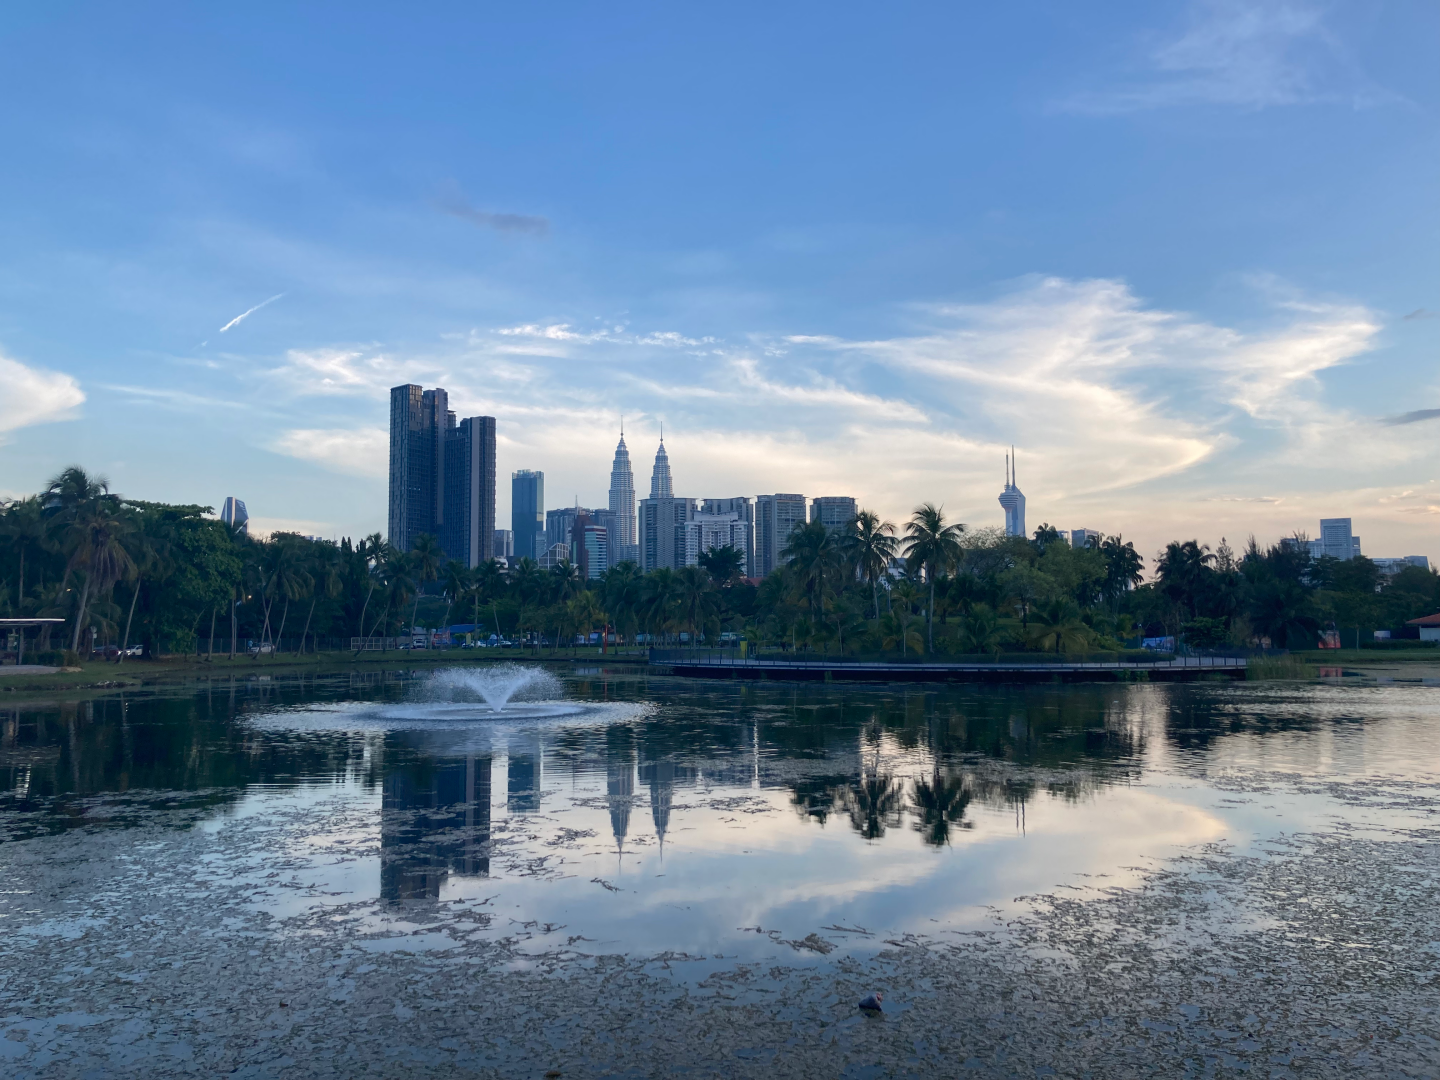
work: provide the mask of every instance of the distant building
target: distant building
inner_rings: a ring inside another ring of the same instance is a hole
[[[245,503],[236,497],[226,497],[220,516],[223,523],[230,528],[248,534],[248,515]]]
[[[1005,536],[1027,537],[1025,517],[1026,508],[1025,497],[1015,482],[1014,447],[1006,459],[1006,482],[999,501],[1005,513]]]
[[[513,551],[517,558],[530,558],[538,560],[545,550],[544,472],[528,470],[518,470],[512,473],[512,523]]]
[[[739,551],[743,560],[751,546],[751,526],[736,514],[711,514],[699,513],[685,523],[684,565],[697,565],[702,553],[725,547],[732,547]],[[749,564],[747,560],[741,568],[742,576],[749,576]]]
[[[508,529],[495,529],[494,534],[494,558],[511,558],[514,554],[513,531]]]
[[[540,567],[544,569],[550,569],[562,562],[570,560],[572,552],[569,542],[554,544],[540,553],[538,560]],[[540,542],[543,544],[543,534]]]
[[[1073,548],[1082,549],[1090,547],[1098,547],[1103,538],[1102,532],[1096,530],[1083,528],[1070,530],[1069,541]]]
[[[577,505],[570,507],[565,507],[547,511],[545,515],[545,541],[547,547],[560,543],[570,543],[577,518],[583,516],[590,518],[594,512],[588,508]]]
[[[588,580],[598,579],[604,575],[609,566],[608,529],[584,513],[573,519],[570,560],[580,569],[581,577]]]
[[[757,496],[755,508],[755,540],[756,562],[754,576],[765,577],[783,564],[781,555],[793,530],[806,523],[806,500],[803,494],[775,494]]]
[[[756,566],[755,547],[755,504],[749,497],[734,497],[732,498],[708,499],[701,500],[700,513],[707,515],[723,515],[732,514],[746,524],[747,544],[743,549],[747,576],[753,573]]]
[[[496,485],[496,422],[493,417],[479,416],[466,418],[455,425],[453,413],[449,413],[445,435],[443,463],[445,482],[442,504],[442,519],[438,524],[438,537],[447,556],[473,569],[494,556]]]
[[[622,430],[612,465],[612,470],[609,490],[608,509],[612,519],[606,526],[609,531],[610,545],[615,562],[628,561],[639,562],[636,519],[636,501],[633,475],[628,451]]]
[[[1352,535],[1352,518],[1347,518],[1320,519],[1319,555],[1331,557],[1342,560],[1348,560],[1361,554],[1360,537]]]
[[[457,425],[455,413],[448,409],[448,393],[442,388],[427,390],[411,383],[391,389],[388,535],[391,543],[404,552],[410,550],[419,534],[434,534],[447,555],[474,567],[493,553],[495,498],[495,421],[493,417],[471,417]]]
[[[1376,558],[1372,560],[1383,575],[1392,576],[1409,567],[1416,567],[1426,571],[1430,569],[1428,557],[1423,555],[1413,555],[1404,557],[1388,558]]]
[[[820,521],[831,534],[838,534],[846,530],[855,517],[857,509],[856,500],[851,497],[830,496],[814,498],[811,502],[810,513],[810,522]]]
[[[656,455],[652,472],[651,496],[639,503],[638,540],[641,570],[648,572],[662,568],[677,569],[685,565],[686,538],[685,526],[697,513],[696,500],[674,497],[669,461],[662,437]]]

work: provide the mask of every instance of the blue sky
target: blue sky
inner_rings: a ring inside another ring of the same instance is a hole
[[[1440,273],[1436,258],[1440,7],[1426,3],[1056,3],[1017,4],[532,6],[216,5],[13,3],[0,10],[0,370],[0,494],[30,492],[71,461],[103,473],[127,496],[215,504],[236,493],[263,527],[352,536],[384,528],[387,387],[407,381],[446,386],[459,412],[498,417],[500,470],[543,468],[551,504],[602,502],[621,412],[642,488],[662,421],[678,493],[701,497],[781,491],[850,495],[896,519],[927,498],[974,526],[999,525],[1004,448],[1015,442],[1031,521],[1125,533],[1148,555],[1169,538],[1272,538],[1350,514],[1369,555],[1440,554],[1440,413]]]

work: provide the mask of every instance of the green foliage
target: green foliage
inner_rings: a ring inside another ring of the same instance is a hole
[[[1191,650],[1243,645],[1305,648],[1332,625],[1345,643],[1371,646],[1374,628],[1397,629],[1410,619],[1440,611],[1440,575],[1412,567],[1386,580],[1369,560],[1311,560],[1303,543],[1284,543],[1264,550],[1252,540],[1238,556],[1223,538],[1214,551],[1194,538],[1166,545],[1148,582],[1135,546],[1115,535],[1077,551],[1044,525],[1032,540],[952,524],[934,503],[917,507],[899,540],[894,526],[864,510],[842,531],[813,523],[797,527],[784,549],[785,564],[758,584],[740,575],[741,553],[727,547],[703,553],[697,566],[645,573],[628,561],[587,582],[568,561],[543,569],[529,558],[471,568],[449,561],[431,536],[400,553],[377,534],[336,544],[282,533],[258,539],[228,530],[203,506],[176,506],[121,498],[103,480],[71,467],[57,476],[41,495],[0,506],[0,610],[65,619],[63,632],[35,634],[26,646],[37,654],[88,642],[92,628],[100,644],[143,643],[148,655],[196,648],[211,634],[310,650],[320,638],[407,634],[410,627],[476,623],[483,633],[545,640],[553,650],[581,634],[607,627],[624,641],[714,643],[722,632],[738,633],[752,648],[916,657],[925,652],[975,656],[1029,650],[1052,654],[1119,652],[1133,637],[1175,635]],[[929,824],[941,834],[943,813]]]

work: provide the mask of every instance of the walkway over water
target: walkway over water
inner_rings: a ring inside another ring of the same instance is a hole
[[[1138,661],[1074,661],[1008,660],[957,662],[877,662],[816,658],[758,659],[739,656],[738,651],[695,649],[650,649],[650,666],[663,668],[676,675],[705,678],[837,681],[1016,682],[1181,681],[1215,677],[1245,679],[1247,660],[1242,657],[1178,657],[1172,660]]]

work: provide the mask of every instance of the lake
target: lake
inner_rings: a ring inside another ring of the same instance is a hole
[[[1436,1005],[1440,966],[1437,687],[1418,680],[972,687],[788,685],[650,678],[639,668],[241,677],[0,709],[0,1059],[12,1077],[170,1075],[596,1075],[1198,1075],[1239,1068],[1270,1075],[1437,1076]],[[854,1002],[872,988],[887,995],[882,1017],[860,1016]]]

